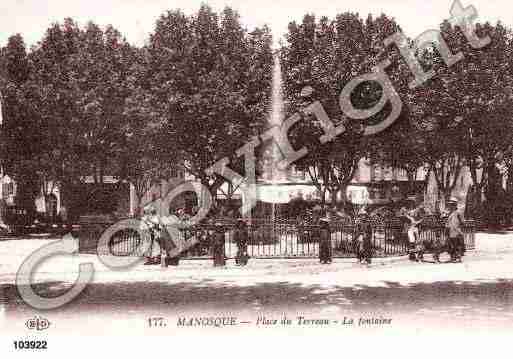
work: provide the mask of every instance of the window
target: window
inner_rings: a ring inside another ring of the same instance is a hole
[[[14,195],[14,183],[12,182],[8,182],[10,183],[3,183],[2,186],[2,195],[4,199],[6,199]]]

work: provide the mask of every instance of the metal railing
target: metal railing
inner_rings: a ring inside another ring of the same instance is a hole
[[[280,220],[256,219],[248,227],[248,240],[247,247],[249,255],[254,258],[299,258],[317,257],[319,253],[319,226],[295,220]],[[402,256],[408,254],[409,244],[404,223],[397,219],[383,221],[377,220],[372,222],[372,244],[374,257]],[[211,234],[212,226],[204,225],[198,225],[179,232],[184,243],[191,243],[190,249],[182,253],[182,258],[212,258]],[[338,220],[330,223],[331,241],[332,252],[334,257],[355,257],[354,243],[355,237],[355,226],[351,220]],[[115,233],[111,238],[109,248],[101,250],[117,256],[128,256],[141,255],[141,236],[134,230],[123,230]],[[427,249],[427,253],[434,245],[441,246],[447,243],[445,223],[438,219],[427,219],[420,227],[420,238]],[[89,223],[83,226],[78,234],[80,253],[97,253],[97,243],[103,231],[108,227],[107,223]],[[225,233],[225,254],[228,259],[236,256],[237,246],[233,239],[234,224],[227,224],[223,226]],[[467,221],[463,225],[465,242],[467,249],[475,249],[475,222]]]

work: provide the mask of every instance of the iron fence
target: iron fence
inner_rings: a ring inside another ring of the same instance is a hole
[[[319,226],[295,220],[280,220],[256,219],[248,227],[248,254],[254,258],[299,258],[317,257],[319,253]],[[406,227],[403,222],[397,219],[391,220],[375,220],[372,224],[372,235],[373,257],[379,257],[402,256],[407,254],[409,249]],[[180,231],[181,240],[185,243],[190,243],[189,249],[182,254],[183,258],[212,258],[211,236],[212,226],[198,225]],[[354,245],[355,235],[355,224],[349,219],[330,222],[331,242],[333,257],[355,257]],[[117,232],[111,237],[108,248],[100,249],[101,254],[109,254],[117,256],[141,256],[142,240],[138,232],[134,230],[128,229]],[[97,244],[102,232],[110,225],[107,223],[89,223],[82,226],[78,234],[80,253],[97,253]],[[447,243],[445,223],[438,219],[426,219],[420,227],[420,238],[426,245],[429,252],[430,245],[436,242],[438,245]],[[234,224],[225,224],[225,253],[227,258],[234,258],[237,251],[237,246],[233,239]],[[475,249],[475,222],[467,221],[463,225],[465,242],[468,249]]]

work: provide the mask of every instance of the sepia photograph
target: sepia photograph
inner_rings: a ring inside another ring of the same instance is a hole
[[[453,355],[478,356],[472,346],[481,344],[486,356],[499,347],[486,340],[495,340],[507,346],[513,326],[513,7],[507,0],[376,0],[346,1],[264,0],[88,0],[15,0],[2,2],[0,19],[0,354],[69,355],[181,356],[298,357],[393,355],[397,357]]]

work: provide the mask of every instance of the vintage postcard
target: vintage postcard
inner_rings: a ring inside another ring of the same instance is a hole
[[[62,355],[187,356],[371,356],[489,355],[507,342],[513,326],[513,31],[512,6],[507,0],[363,0],[359,1],[135,0],[16,0],[1,4],[0,29],[0,354]]]

